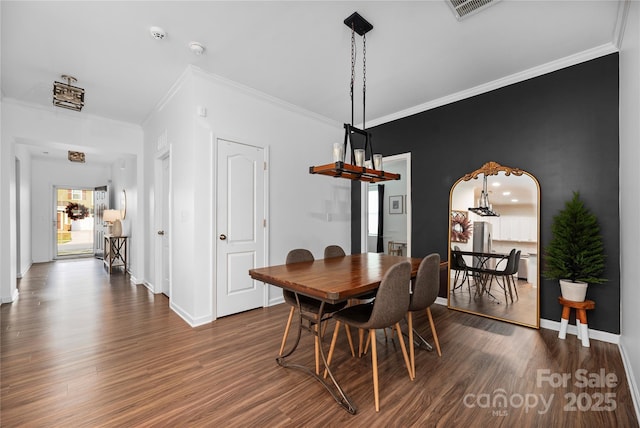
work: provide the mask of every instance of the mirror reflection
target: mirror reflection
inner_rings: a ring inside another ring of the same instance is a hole
[[[450,308],[532,327],[539,328],[539,184],[534,176],[523,170],[502,166],[494,162],[489,162],[481,168],[460,178],[452,187],[450,197],[449,245],[450,249],[449,270],[448,304]]]

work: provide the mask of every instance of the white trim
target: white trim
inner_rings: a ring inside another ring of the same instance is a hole
[[[600,57],[620,51],[613,43],[608,43],[558,60],[557,60],[499,79],[428,102],[385,116],[369,121],[368,126],[369,128],[413,115],[432,109],[449,104],[481,94],[517,83],[555,71]]]
[[[169,305],[171,310],[172,310],[186,322],[192,327],[196,327],[207,324],[212,322],[213,320],[211,315],[207,315],[202,317],[196,318],[191,317],[187,312],[170,300]]]
[[[613,39],[613,44],[619,51],[622,45],[622,44],[630,7],[632,1],[628,0],[624,0],[618,3],[618,13],[616,21],[616,25],[614,30]]]
[[[624,341],[624,338],[622,338],[618,346],[619,348],[625,370],[625,372],[629,387],[636,414],[637,419],[640,420],[640,388],[636,381],[633,371],[633,366],[628,355]]]
[[[14,302],[18,299],[19,295],[17,288],[14,288],[13,292],[11,297],[7,299],[8,298],[2,298],[2,301],[1,299],[0,304],[10,303]]]
[[[206,71],[196,66],[189,64],[185,72],[191,70],[193,74],[206,79],[216,84],[225,86],[241,92],[254,98],[271,104],[291,112],[303,115],[310,118],[334,127],[342,127],[343,123],[337,121],[298,106],[250,87],[241,84],[223,77]]]
[[[615,344],[620,344],[620,335],[593,329],[589,329],[589,338]],[[556,331],[560,331],[560,322],[551,320],[544,319],[540,319],[540,327],[543,328]],[[568,325],[567,333],[577,335],[576,325]]]

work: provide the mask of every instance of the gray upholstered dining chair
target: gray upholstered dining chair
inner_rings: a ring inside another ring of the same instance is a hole
[[[403,319],[407,312],[410,301],[411,262],[405,261],[396,264],[389,269],[382,278],[375,300],[371,303],[360,304],[342,309],[333,315],[334,319],[359,329],[365,329],[369,331],[371,346],[373,380],[375,407],[377,413],[379,409],[378,367],[375,330],[395,326],[410,379],[413,379],[408,356],[399,322]]]
[[[441,350],[430,307],[435,301],[438,295],[440,279],[440,258],[439,254],[434,253],[427,256],[421,261],[413,286],[407,317],[410,352],[411,370],[415,379],[415,355],[413,338],[414,334],[412,312],[426,310],[436,348],[439,356],[442,356]]]
[[[283,290],[283,295],[284,299],[291,307],[288,319],[282,341],[279,355],[283,355],[286,342],[296,307],[298,306],[295,293],[287,290]],[[287,255],[285,263],[288,264],[311,261],[315,260],[313,255],[308,249],[295,249],[290,251]],[[301,311],[317,316],[319,312],[321,301],[304,295],[298,295]],[[320,374],[320,343],[319,336],[322,332],[319,324],[322,320],[316,319],[315,356],[316,374]],[[325,304],[324,309],[324,314],[330,314],[346,306],[346,302],[335,304]]]
[[[344,250],[338,245],[330,245],[324,248],[324,258],[342,257],[346,256],[346,254]]]

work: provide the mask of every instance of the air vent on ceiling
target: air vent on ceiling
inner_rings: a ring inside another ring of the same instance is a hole
[[[461,20],[486,8],[495,4],[501,0],[446,0],[446,2],[452,9],[457,19]]]

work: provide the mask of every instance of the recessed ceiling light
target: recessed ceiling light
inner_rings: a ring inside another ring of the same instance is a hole
[[[511,202],[516,203],[520,201],[517,199],[511,199]]]
[[[190,50],[196,55],[201,55],[205,52],[205,47],[201,44],[198,42],[193,41],[188,44]]]
[[[492,185],[495,187],[497,187],[501,186],[501,183],[497,182],[493,182]]]
[[[166,32],[161,27],[153,26],[151,27],[150,28],[150,33],[153,38],[157,40],[161,40],[165,38],[166,36]]]
[[[509,191],[505,191],[501,194],[504,196],[508,196],[512,193]]]

